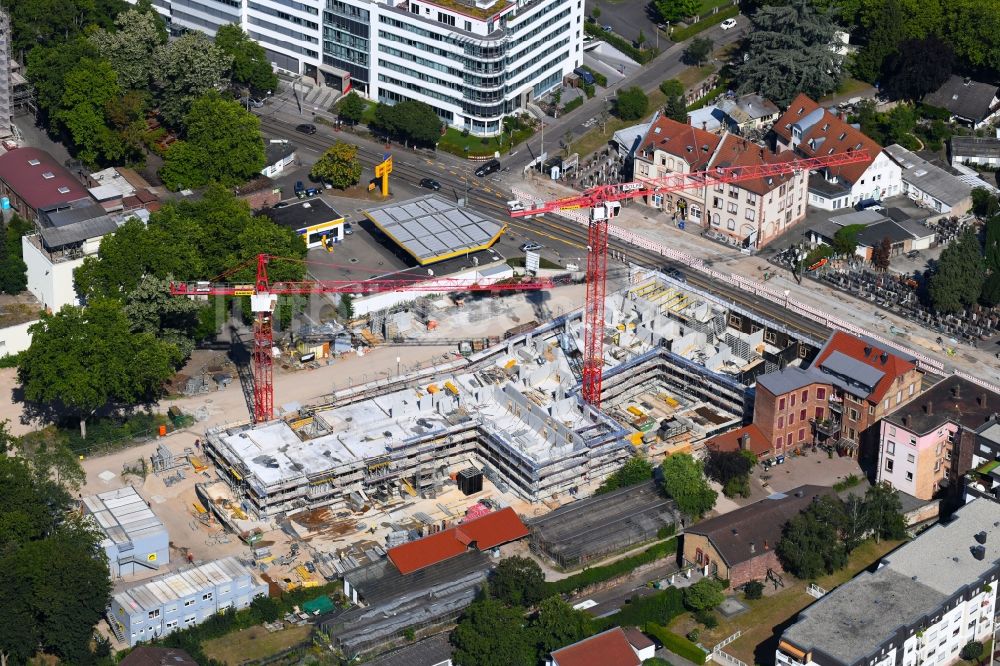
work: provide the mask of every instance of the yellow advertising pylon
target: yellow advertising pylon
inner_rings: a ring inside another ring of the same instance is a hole
[[[389,192],[389,184],[388,177],[392,170],[392,158],[390,153],[384,153],[383,162],[375,166],[375,177],[381,179],[381,193],[383,197],[387,197]]]

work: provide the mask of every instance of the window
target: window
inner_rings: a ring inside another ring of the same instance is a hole
[[[825,411],[823,407],[816,407],[815,410],[815,418],[818,420],[823,420],[824,418]]]
[[[906,480],[908,481],[912,481],[913,479],[913,472],[911,471],[907,471],[906,474]]]
[[[733,214],[737,213],[738,209],[738,204],[734,202],[728,202],[727,209],[729,213]]]
[[[907,457],[907,462],[909,463],[913,463],[915,462],[915,458],[914,454],[908,454]]]
[[[860,418],[860,413],[855,409],[850,407],[849,411],[850,417],[852,421],[858,421]]]
[[[735,222],[733,218],[729,218],[727,221],[727,228],[730,230],[735,230]]]
[[[157,610],[149,611],[148,616],[149,619],[155,618],[160,616],[160,609],[155,609]]]
[[[193,599],[189,599],[184,602],[184,607],[189,607],[195,604],[197,600]]]
[[[442,12],[437,12],[437,18],[438,22],[454,27],[456,24],[456,18],[452,15],[447,14]]]
[[[192,616],[185,617],[183,621],[184,621],[185,624],[194,624],[196,619],[196,615],[190,615]]]
[[[799,420],[804,422],[807,418],[807,410],[804,408],[800,410],[799,416]]]
[[[777,438],[776,443],[776,448],[780,448],[779,449],[783,447],[783,436],[779,435]]]
[[[464,27],[465,31],[470,32],[472,31],[472,25],[470,21],[465,21],[464,23]]]
[[[783,410],[785,409],[786,401],[783,397],[779,399],[779,410]]]
[[[912,382],[909,386],[908,391],[908,395],[912,397],[914,393],[915,386]]]
[[[800,398],[803,403],[807,402],[808,400],[808,389],[806,389],[801,392]]]
[[[721,209],[723,201],[720,197],[713,197],[713,207]]]
[[[748,191],[746,200],[747,202],[748,203],[752,205],[756,203],[757,196],[755,193],[749,192]]]
[[[751,210],[747,210],[745,213],[745,218],[750,221],[754,221],[755,219],[755,211]]]
[[[826,399],[826,389],[821,387],[822,388],[817,388],[817,398],[818,400],[822,400]]]
[[[794,407],[796,404],[796,394],[792,393],[790,397],[790,406]]]
[[[784,427],[784,416],[779,416],[778,419],[778,428],[780,429]]]
[[[203,600],[209,601],[212,600],[213,596],[213,592],[208,592],[203,595]]]
[[[167,621],[164,627],[168,630],[173,628],[177,626],[178,622],[178,620],[174,619],[176,620]]]
[[[798,432],[798,438],[799,442],[801,442],[805,440],[805,430],[804,428],[800,428]]]
[[[720,217],[718,213],[716,213],[712,215],[712,222],[713,226],[720,226]]]
[[[888,473],[893,471],[893,459],[889,458],[886,458],[885,465],[885,469]]]
[[[869,407],[869,415],[874,415],[875,411],[875,406],[870,404]]]
[[[888,442],[886,448],[887,454],[890,455],[894,455],[895,451],[895,443],[893,442]]]
[[[793,411],[789,416],[789,418],[788,422],[789,426],[793,425],[795,421],[795,414]]]

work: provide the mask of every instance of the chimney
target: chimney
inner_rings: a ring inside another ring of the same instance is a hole
[[[987,531],[981,531],[974,535],[975,540],[980,544],[985,544],[987,540]]]
[[[982,407],[986,406],[987,402],[987,394],[984,392],[978,396],[977,401],[980,407]]]
[[[881,364],[885,365],[886,364],[889,357],[888,353],[883,351],[880,356],[880,360]]]
[[[693,116],[690,114],[688,114],[687,119],[688,119],[688,123],[689,125],[693,125]]]
[[[927,401],[924,405],[923,407],[926,414],[931,415],[933,414],[933,405],[932,401]]]
[[[909,426],[908,425],[908,416],[904,415],[901,420],[902,420],[902,425],[905,427]]]
[[[961,391],[960,386],[961,386],[960,382],[956,382],[953,386],[951,391],[954,398],[960,398]]]
[[[751,554],[754,554],[756,550],[755,544],[752,540],[749,545],[749,549]]]
[[[750,437],[748,433],[744,433],[739,439],[739,450],[747,450]]]
[[[707,131],[707,121],[702,121],[702,129],[703,131]]]
[[[870,355],[873,350],[871,346],[865,346],[864,349],[864,354],[866,358],[870,356]]]
[[[764,550],[768,550],[769,548],[768,541],[765,539],[764,538],[763,545]]]
[[[985,547],[982,545],[976,545],[970,549],[972,554],[975,559],[980,561],[984,560],[985,556]]]
[[[738,535],[738,529],[734,527],[732,530],[731,529],[733,535]]]

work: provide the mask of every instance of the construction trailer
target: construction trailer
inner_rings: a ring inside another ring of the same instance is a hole
[[[133,487],[127,486],[121,489],[109,491],[81,499],[83,512],[98,526],[105,536],[101,543],[107,557],[112,579],[126,578],[136,574],[158,570],[169,563],[169,535],[165,526]]]

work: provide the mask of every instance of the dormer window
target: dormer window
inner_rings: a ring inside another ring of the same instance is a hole
[[[802,114],[804,111],[804,107],[799,107],[797,114]]]
[[[830,126],[829,123],[827,123],[823,125],[822,130],[824,132],[828,130]]]
[[[834,148],[830,148],[828,152],[828,155],[832,155],[834,152]]]
[[[47,180],[52,179],[56,176],[51,172],[45,172],[41,175]]]
[[[846,138],[846,132],[843,132],[839,135],[838,140],[842,140]]]
[[[855,150],[860,150],[862,147],[862,143],[859,142],[855,147]]]
[[[37,166],[41,164],[39,160],[35,159],[32,159],[27,162],[31,166]]]

